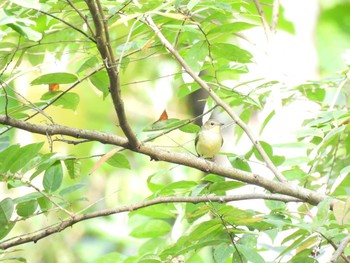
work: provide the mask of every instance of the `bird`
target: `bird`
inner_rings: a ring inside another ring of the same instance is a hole
[[[214,119],[209,119],[201,128],[201,129],[198,133],[195,140],[195,148],[197,153],[199,157],[203,157],[205,159],[212,159],[220,150],[222,146],[223,142],[223,138],[221,132],[221,127],[223,124]]]

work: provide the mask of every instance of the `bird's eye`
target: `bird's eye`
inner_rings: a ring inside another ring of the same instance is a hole
[[[214,122],[211,122],[210,125],[213,126],[214,126]]]

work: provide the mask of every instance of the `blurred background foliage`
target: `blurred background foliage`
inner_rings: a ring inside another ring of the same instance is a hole
[[[140,14],[149,13],[167,38],[179,51],[189,65],[205,79],[222,98],[239,112],[242,119],[253,126],[267,142],[265,148],[277,165],[285,164],[281,168],[287,178],[311,189],[319,189],[335,196],[347,195],[347,162],[350,153],[348,127],[340,125],[348,120],[348,85],[341,72],[347,68],[343,55],[349,47],[350,5],[347,1],[318,1],[316,10],[308,10],[316,22],[309,35],[318,63],[310,66],[314,74],[289,82],[282,71],[279,77],[261,74],[269,70],[275,73],[274,68],[258,70],[260,59],[256,50],[265,48],[264,33],[253,1],[141,1],[101,1],[108,16],[112,44],[118,60],[123,97],[129,121],[140,140],[164,131],[148,131],[166,108],[169,118],[186,120],[197,116],[213,103],[197,90],[199,86],[186,78],[182,69],[160,44],[153,31],[143,23]],[[311,250],[323,244],[303,222],[304,217],[295,218],[290,214],[283,214],[284,204],[266,202],[268,212],[261,218],[259,208],[247,210],[221,204],[169,204],[126,214],[120,214],[88,220],[38,242],[22,245],[7,252],[5,258],[13,257],[14,262],[25,259],[29,262],[172,262],[168,255],[186,255],[186,262],[231,262],[230,254],[237,261],[265,262],[262,256],[248,246],[256,247],[258,242],[253,229],[257,229],[274,241],[278,231],[291,229],[290,219],[298,221],[299,232],[290,233],[272,255],[267,253],[272,248],[266,245],[259,249],[271,258],[301,260],[310,259]],[[0,66],[1,70],[0,111],[13,117],[40,124],[51,124],[50,117],[58,124],[122,135],[108,91],[108,78],[101,59],[85,23],[66,1],[35,1],[13,0],[0,3]],[[126,151],[100,166],[91,174],[92,168],[102,156],[116,147],[89,142],[70,145],[62,136],[54,136],[54,143],[43,136],[0,126],[0,150],[7,149],[18,142],[22,147],[31,143],[46,141],[39,154],[31,148],[33,156],[39,155],[38,165],[43,164],[50,152],[56,152],[56,163],[62,161],[64,178],[57,192],[51,195],[64,205],[75,211],[89,212],[134,203],[160,195],[223,194],[228,190],[242,187],[240,183],[222,184],[223,179],[209,174],[206,179],[215,184],[208,190],[200,180],[204,174],[192,169],[167,163],[150,161],[149,157]],[[314,109],[300,123],[295,141],[274,140],[274,132],[278,133],[285,122],[293,122],[287,114],[282,121],[271,107],[276,90],[282,93],[281,104],[287,106],[299,100]],[[20,211],[17,206],[17,223],[6,238],[35,231],[66,216],[61,212],[50,211],[39,214]],[[246,170],[255,169],[247,164],[254,152],[239,128],[234,128],[236,137],[228,140],[224,149],[235,167]],[[193,152],[196,127],[185,131],[176,130],[152,142],[171,151]],[[282,1],[278,30],[298,40],[298,32],[293,19],[304,6],[301,0],[291,9]],[[0,199],[10,198],[14,200],[36,191],[14,179],[9,178],[8,171],[2,171]],[[59,90],[52,92],[47,85],[31,85],[32,81],[43,75],[57,72],[67,72],[77,76],[78,82],[60,83]],[[284,63],[295,70],[309,63],[308,57],[297,56],[298,62],[291,62],[282,56],[276,62],[275,67],[285,68]],[[74,5],[92,22],[84,1],[75,0]],[[23,164],[13,176],[30,174],[35,166],[30,169]],[[219,229],[226,224],[230,226],[244,225],[231,231],[231,237]],[[267,17],[271,18],[271,1],[264,1],[263,7]],[[321,207],[313,222],[320,220],[327,209]],[[290,157],[283,154],[295,148],[303,150]],[[43,174],[32,180],[33,184],[42,185]],[[229,245],[232,236],[240,236],[235,247]],[[285,50],[282,42],[278,44],[285,56],[296,51]],[[330,228],[338,239],[344,235],[341,231]],[[29,210],[27,199],[17,201]],[[183,16],[191,13],[192,20],[184,22]],[[297,208],[301,214],[309,211],[301,206]],[[327,182],[319,181],[320,176],[327,175]],[[291,252],[296,247],[306,254]],[[45,212],[45,205],[39,202],[40,209]],[[75,169],[70,167],[69,160],[74,161]],[[332,190],[332,185],[337,179],[339,184]],[[212,217],[203,219],[210,210]],[[306,23],[301,16],[299,23]],[[55,103],[51,101],[62,95]],[[254,217],[256,222],[247,222]]]

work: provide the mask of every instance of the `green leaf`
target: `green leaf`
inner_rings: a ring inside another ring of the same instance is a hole
[[[71,92],[69,92],[65,94],[56,101],[53,104],[53,105],[58,106],[62,106],[62,108],[67,109],[69,109],[75,111],[80,101],[80,97],[77,93]]]
[[[6,173],[10,168],[16,160],[16,155],[18,154],[20,147],[17,143],[16,145],[12,145],[1,152],[0,153],[0,164],[1,162],[0,169],[0,173]]]
[[[86,186],[85,184],[81,183],[79,184],[71,185],[64,188],[59,192],[59,196],[60,194],[61,196],[69,194],[74,192]]]
[[[82,165],[80,160],[76,159],[67,159],[63,161],[67,169],[69,177],[72,179],[76,179],[76,178],[80,177],[81,173],[81,165]]]
[[[119,253],[117,252],[113,252],[106,254],[98,258],[95,262],[98,263],[110,263],[123,262],[124,257]]]
[[[41,143],[36,143],[30,144],[20,148],[21,149],[17,149],[16,154],[14,157],[16,159],[11,159],[12,164],[10,167],[10,173],[14,173],[18,171],[24,167],[28,162],[36,156],[38,155],[38,153],[44,144],[44,142],[39,142]]]
[[[6,224],[1,224],[0,231],[0,240],[7,236],[10,232],[14,226],[15,224],[15,222],[10,222]],[[0,208],[1,210],[1,206]]]
[[[306,84],[308,85],[303,85],[299,86],[299,90],[304,93],[304,95],[309,99],[318,102],[322,102],[324,99],[326,94],[326,90],[323,87],[321,88],[316,85],[312,84]]]
[[[207,33],[208,35],[212,34],[221,33],[225,33],[227,34],[241,31],[249,29],[253,27],[256,27],[257,25],[244,22],[235,22],[233,23],[229,23],[218,26],[217,26],[212,29]]]
[[[249,164],[246,160],[241,158],[237,156],[235,157],[229,157],[229,159],[233,167],[244,171],[251,172],[251,169]]]
[[[182,98],[200,89],[200,87],[198,83],[194,83],[195,82],[191,83],[185,83],[180,86],[177,94],[178,98]]]
[[[109,78],[106,72],[107,71],[102,70],[92,75],[90,78],[91,83],[99,90],[102,92],[103,96],[103,98],[106,98],[108,96],[109,92],[109,87],[110,83],[109,82]]]
[[[244,186],[245,184],[240,182],[234,181],[225,181],[223,182],[217,182],[211,185],[210,184],[209,190],[211,193],[215,193],[223,191],[225,192],[226,191],[238,188]]]
[[[198,183],[194,181],[180,180],[182,181],[175,182],[168,184],[163,188],[159,191],[159,195],[174,195],[172,194],[179,190],[185,191],[189,191],[191,190],[198,185]]]
[[[29,201],[37,200],[38,198],[43,197],[41,196],[43,195],[38,192],[34,192],[27,194],[23,196],[16,198],[13,200],[14,204],[17,204]]]
[[[244,257],[245,258],[250,262],[259,263],[265,263],[265,260],[253,249],[247,246],[239,244],[236,244],[236,246],[238,250]]]
[[[63,173],[62,166],[60,161],[57,161],[45,171],[43,181],[43,185],[45,190],[50,193],[51,192],[53,192],[60,188],[63,178]]]
[[[16,207],[16,211],[17,215],[21,216],[22,217],[28,217],[33,214],[36,210],[38,206],[38,204],[37,200],[30,200],[32,201],[27,201],[19,203]]]
[[[163,220],[149,220],[134,229],[130,234],[132,237],[139,238],[148,238],[162,236],[170,232],[171,228],[170,224]]]
[[[294,168],[294,169],[287,170],[282,172],[282,173],[286,178],[286,179],[290,181],[294,180],[298,180],[298,181],[306,179],[310,175],[308,174],[302,170],[298,168]]]
[[[37,199],[38,203],[40,207],[40,210],[44,212],[47,211],[53,207],[53,203],[45,197],[41,197]]]
[[[200,131],[200,127],[198,125],[191,123],[188,124],[179,128],[180,131],[188,133],[198,133]]]
[[[260,134],[259,132],[260,136],[267,125],[268,123],[272,118],[275,114],[275,112],[273,109],[265,119],[262,125],[261,124]]]
[[[99,61],[97,57],[96,56],[92,56],[94,57],[91,57],[84,61],[82,65],[78,68],[77,73],[80,73],[85,71],[89,69],[93,69],[98,65]]]
[[[208,54],[208,49],[207,42],[203,40],[204,41],[200,41],[193,45],[184,57],[184,58],[187,63],[192,69],[194,71],[198,73],[201,70],[205,60]]]
[[[4,198],[0,203],[0,225],[6,225],[10,223],[10,220],[14,210],[14,204],[12,199],[10,198]]]
[[[171,204],[157,204],[155,205],[146,207],[136,210],[138,211],[132,212],[129,214],[131,215],[134,213],[154,218],[175,218],[176,216],[173,211],[175,211],[175,209],[173,205]]]
[[[43,75],[37,78],[31,82],[31,85],[54,84],[67,84],[76,82],[78,79],[76,75],[70,73],[60,72],[58,73],[51,73]]]
[[[226,243],[222,243],[214,248],[214,254],[213,256],[216,263],[225,263],[227,259],[231,256],[234,250],[233,247]]]
[[[251,62],[252,56],[248,51],[242,49],[237,46],[231,44],[223,43],[216,43],[211,46],[211,50],[215,58],[223,58],[230,61],[241,63],[247,63]]]
[[[130,165],[129,161],[124,155],[120,153],[116,153],[110,158],[105,162],[114,167],[129,169],[131,168]]]
[[[147,254],[143,256],[141,256],[143,257],[139,259],[138,263],[161,263],[163,262],[159,256],[154,254]]]
[[[172,118],[165,120],[157,121],[154,123],[153,123],[151,127],[147,127],[142,131],[147,131],[145,132],[152,131],[165,130],[174,128],[181,125],[186,122],[186,120],[182,120]]]

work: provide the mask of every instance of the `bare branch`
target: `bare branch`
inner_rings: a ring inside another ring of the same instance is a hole
[[[152,200],[148,200],[140,203],[110,209],[102,210],[86,214],[76,215],[73,218],[64,220],[60,223],[35,232],[24,235],[6,240],[0,243],[0,249],[5,249],[29,242],[35,242],[46,237],[59,232],[79,222],[91,219],[125,212],[129,212],[137,210],[141,208],[163,203],[193,203],[195,204],[205,202],[215,202],[224,203],[234,201],[253,199],[257,199],[276,200],[286,202],[302,202],[302,200],[274,194],[252,193],[248,194],[225,196],[196,196],[176,197],[178,196],[160,197]]]
[[[132,148],[126,138],[106,133],[94,131],[78,129],[65,126],[55,125],[46,126],[34,124],[24,121],[14,119],[0,113],[0,124],[8,125],[32,132],[44,135],[56,135],[58,134],[65,135],[80,139],[86,139],[100,142],[106,144],[116,145],[128,149],[150,156],[152,160],[164,161],[187,166],[203,171],[216,174],[228,178],[263,187],[273,193],[278,193],[297,198],[309,203],[313,205],[317,205],[321,201],[328,198],[326,195],[291,184],[288,182],[280,182],[271,180],[258,174],[247,172],[231,167],[222,166],[212,162],[184,153],[170,152],[146,143],[141,145],[136,149]]]
[[[250,129],[239,117],[232,109],[229,105],[228,105],[213,91],[211,87],[192,70],[181,56],[164,36],[159,29],[155,24],[150,16],[145,16],[145,21],[147,25],[153,29],[162,43],[181,65],[190,76],[205,90],[206,90],[216,103],[225,110],[234,121],[242,128],[258,151],[261,156],[264,160],[267,166],[281,182],[286,181],[285,177],[280,173],[267,154],[261,145],[259,141],[255,137]]]
[[[119,73],[116,66],[116,63],[110,41],[108,30],[107,20],[104,15],[100,2],[97,0],[97,7],[94,0],[86,0],[89,9],[95,26],[95,36],[97,47],[100,53],[105,64],[106,69],[109,77],[110,85],[110,92],[113,102],[119,121],[120,126],[128,140],[131,148],[136,149],[139,147],[140,143],[136,136],[129,125],[126,115],[123,101],[121,95],[121,90],[120,86]]]

